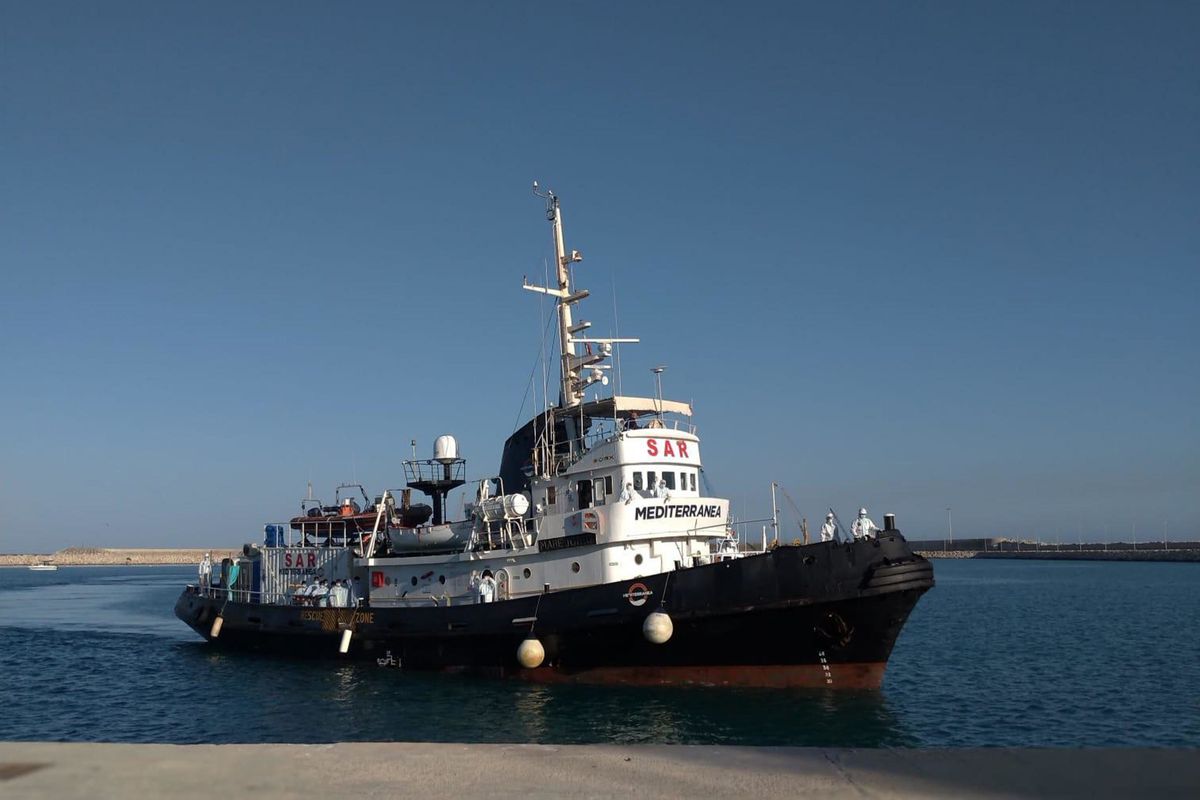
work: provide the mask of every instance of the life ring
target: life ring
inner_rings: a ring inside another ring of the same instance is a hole
[[[637,582],[629,586],[627,592],[622,595],[632,606],[637,607],[643,606],[653,593],[643,582]]]

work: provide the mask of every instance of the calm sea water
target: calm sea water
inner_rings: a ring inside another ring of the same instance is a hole
[[[896,648],[882,692],[548,687],[461,677],[409,675],[365,665],[315,663],[216,653],[173,617],[172,607],[181,585],[194,577],[194,570],[174,568],[65,568],[54,574],[0,568],[0,694],[5,722],[0,739],[160,742],[320,742],[353,740],[781,744],[834,746],[1107,745],[1200,746],[1200,565],[990,561],[938,561],[938,586],[922,599]]]

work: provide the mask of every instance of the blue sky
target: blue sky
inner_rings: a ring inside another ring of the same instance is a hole
[[[744,518],[766,514],[772,478],[785,486],[812,522],[828,507],[894,512],[910,537],[943,536],[951,505],[956,536],[1130,537],[1200,538],[1200,387],[1197,331],[1200,174],[1200,10],[1188,3],[504,4],[32,3],[6,5],[0,27],[0,344],[5,370],[0,415],[0,551],[44,551],[70,545],[236,545],[292,514],[310,478],[321,495],[355,478],[374,491],[400,486],[411,437],[425,456],[438,433],[456,434],[473,476],[492,474],[515,422],[540,343],[539,299],[519,290],[522,274],[539,279],[552,250],[542,207],[528,187],[535,178],[562,196],[569,246],[586,254],[576,279],[593,293],[582,309],[597,331],[643,338],[620,353],[625,393],[652,393],[650,365],[666,363],[664,394],[695,403],[709,482]]]

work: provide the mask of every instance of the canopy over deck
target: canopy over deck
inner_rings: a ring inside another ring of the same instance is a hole
[[[582,404],[582,413],[589,417],[624,417],[632,413],[659,413],[678,414],[690,417],[692,413],[691,404],[683,402],[653,398],[626,396],[613,396]]]

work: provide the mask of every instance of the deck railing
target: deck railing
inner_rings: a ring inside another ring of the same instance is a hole
[[[223,587],[218,582],[210,585],[200,584],[193,586],[194,591],[202,597],[239,603],[250,604],[293,606],[330,607],[350,607],[341,605],[332,605],[332,594],[300,595],[302,586],[297,586],[293,591],[283,592],[271,592],[235,587]],[[356,598],[357,606],[366,604],[367,597]]]

